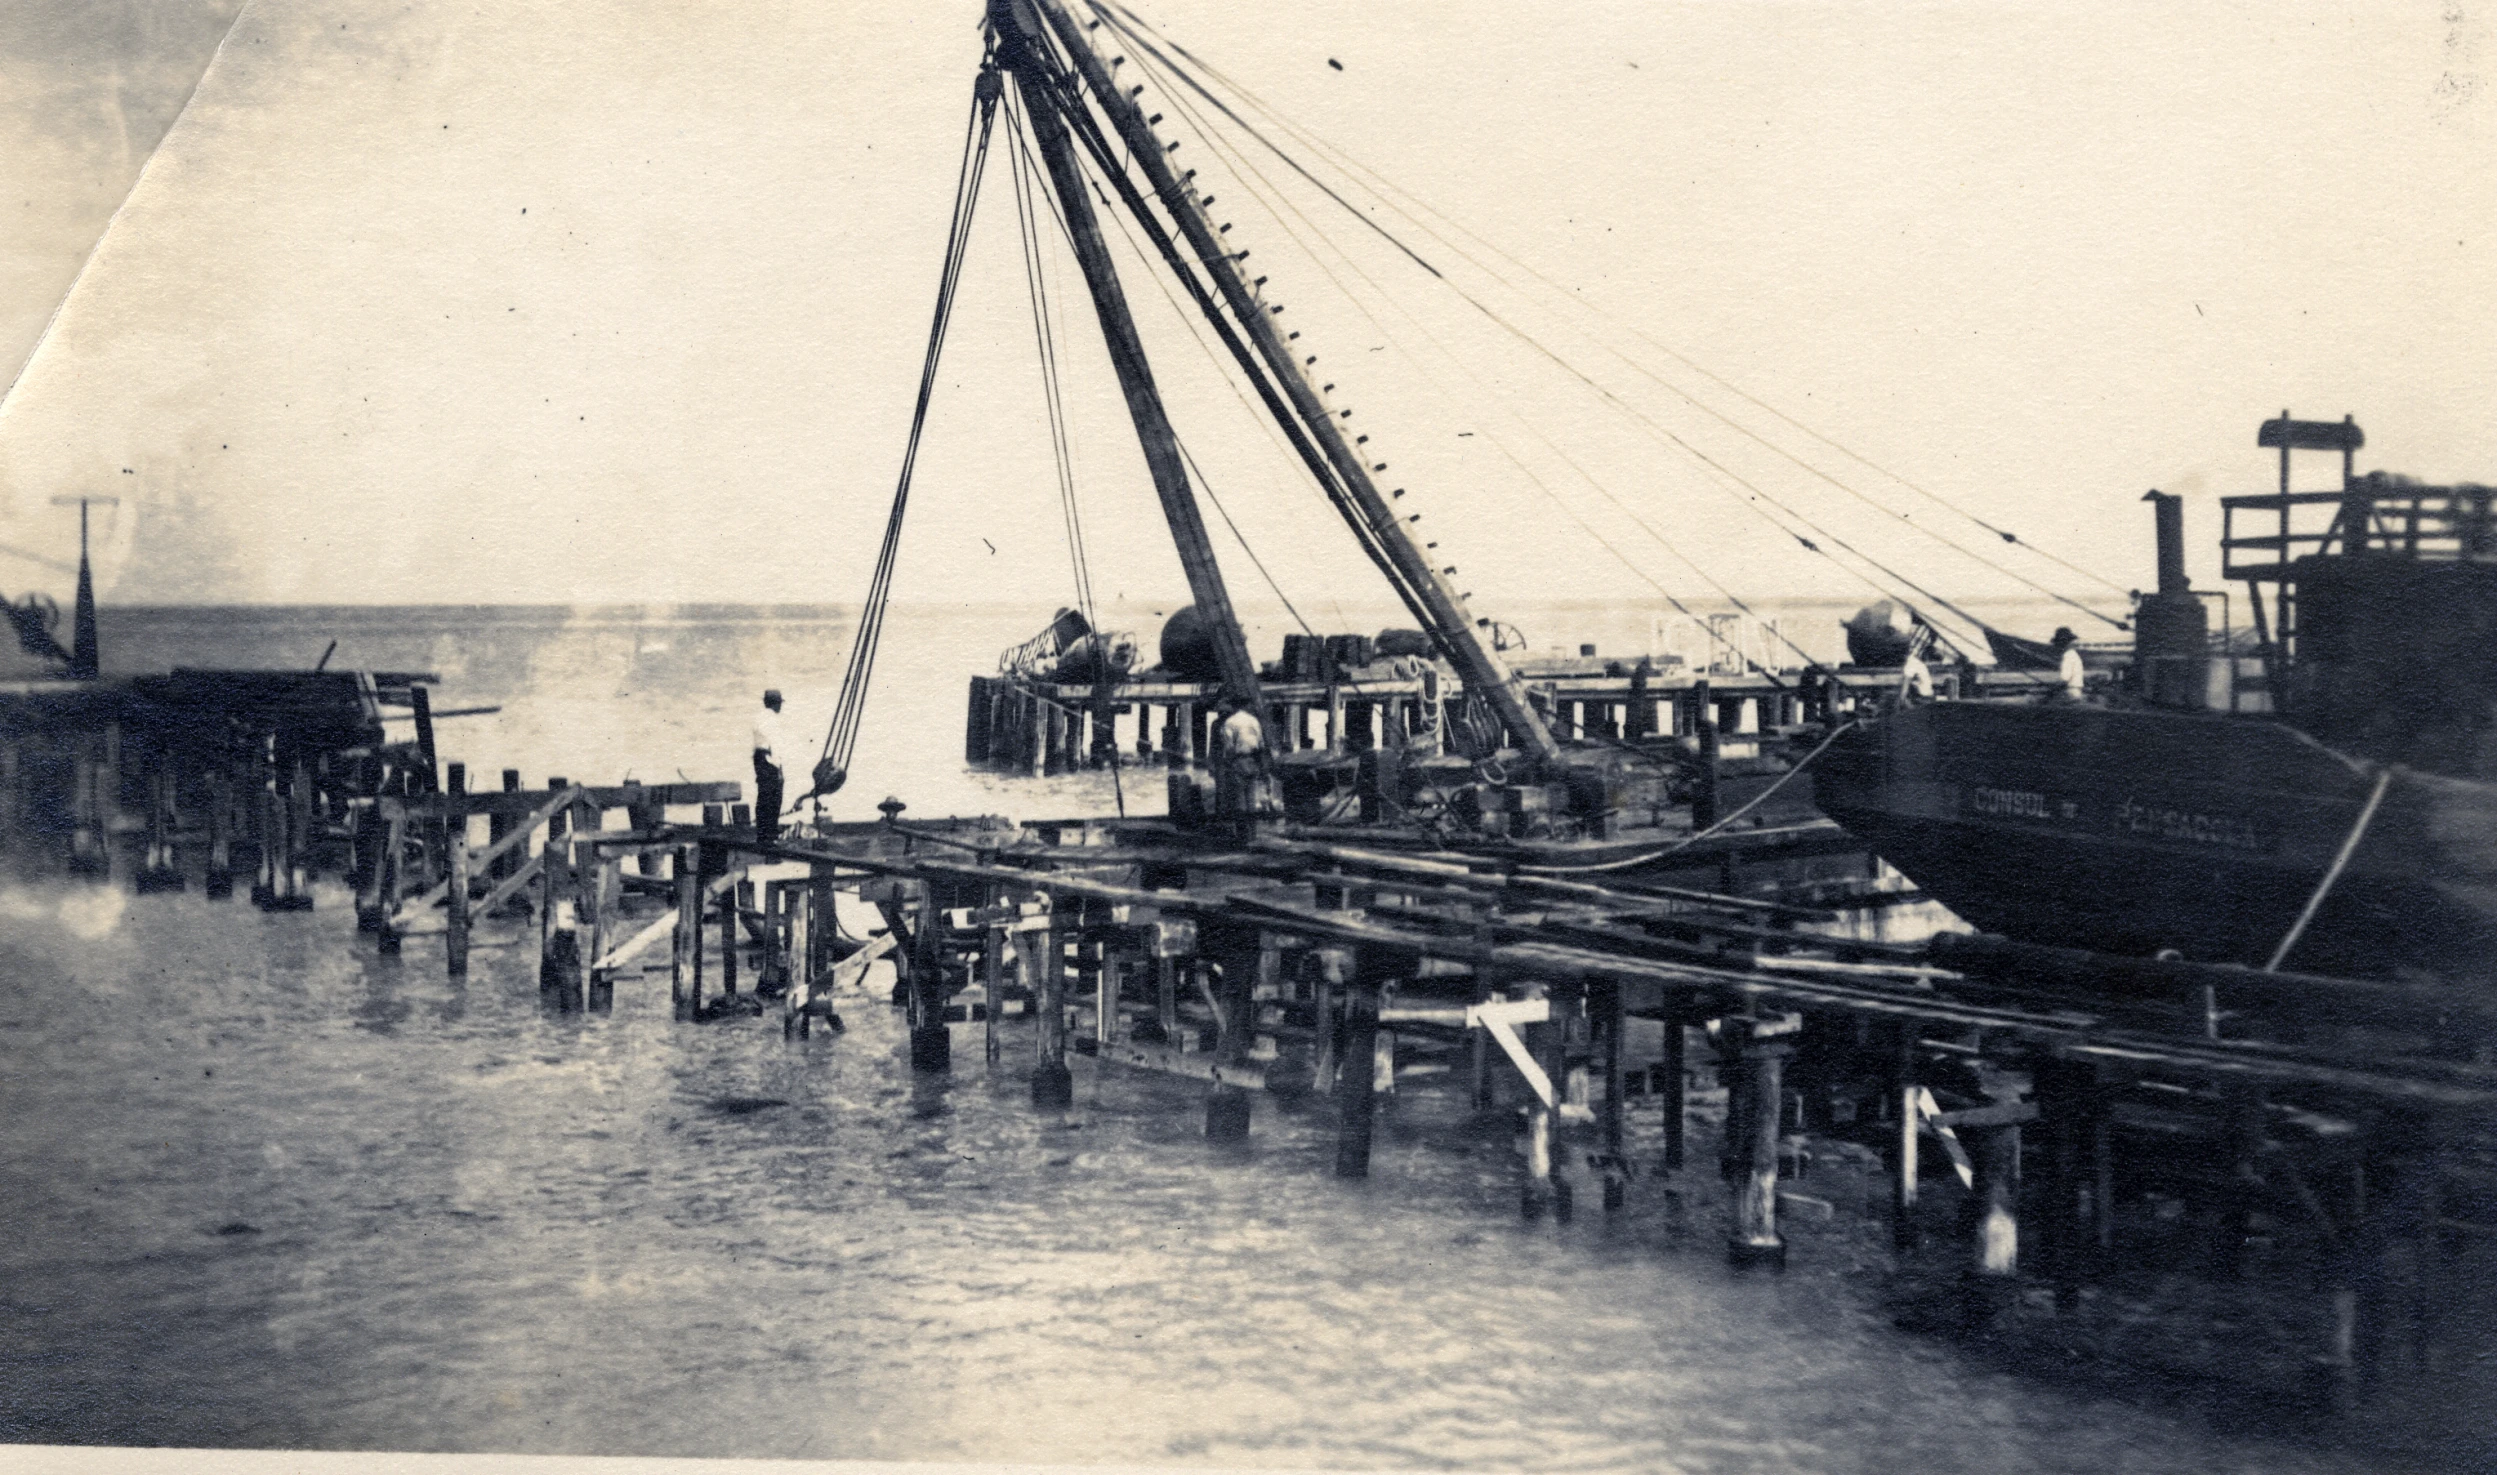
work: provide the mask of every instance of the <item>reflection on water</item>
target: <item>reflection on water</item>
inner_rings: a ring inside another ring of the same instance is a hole
[[[1020,1020],[995,1072],[966,1031],[949,1078],[912,1078],[894,1012],[867,998],[842,1001],[850,1032],[789,1043],[769,1018],[674,1024],[663,969],[619,980],[612,1016],[554,1016],[538,1007],[533,946],[479,946],[466,983],[447,982],[431,939],[379,958],[333,883],[310,914],[268,914],[190,894],[135,899],[99,929],[91,893],[30,886],[0,900],[0,1435],[11,1440],[754,1456],[1754,1471],[2367,1470],[2380,1460],[2214,1414],[2203,1401],[2030,1374],[1889,1325],[1876,1238],[1850,1217],[1795,1227],[1794,1269],[1782,1277],[1728,1271],[1714,1209],[1685,1211],[1670,1182],[1643,1173],[1626,1214],[1521,1226],[1511,1135],[1422,1088],[1387,1108],[1368,1182],[1336,1182],[1329,1112],[1260,1100],[1249,1144],[1207,1144],[1196,1084],[1076,1062],[1077,1108],[1040,1114],[1028,1107]],[[635,629],[436,616],[390,639],[466,651],[468,679],[444,704],[507,703],[489,726],[446,729],[475,770],[732,774],[745,691],[813,652],[827,687],[841,641],[670,628],[664,654],[637,644]],[[954,765],[961,675],[991,632],[961,620],[904,636],[965,654],[941,683],[897,681],[879,781],[927,810],[1008,807],[1015,791]],[[650,731],[611,712],[619,665],[696,658]],[[1096,808],[1082,777],[1033,805]]]
[[[1075,1111],[1030,1110],[1013,1025],[1006,1068],[985,1071],[967,1035],[952,1077],[912,1079],[892,1010],[847,1000],[848,1035],[789,1044],[766,1019],[687,1028],[670,1021],[664,972],[624,981],[606,1018],[543,1013],[526,949],[481,949],[461,986],[420,939],[395,961],[353,946],[345,894],[326,890],[313,914],[269,915],[188,896],[145,898],[102,943],[47,922],[7,933],[0,1247],[5,1434],[16,1439],[612,1453],[1770,1470],[2370,1469],[2204,1422],[2191,1412],[2021,1377],[1888,1327],[1862,1235],[1799,1228],[1795,1270],[1781,1279],[1724,1269],[1714,1214],[1686,1216],[1662,1182],[1642,1181],[1629,1214],[1528,1228],[1516,1222],[1512,1143],[1433,1095],[1408,1095],[1391,1108],[1368,1183],[1335,1182],[1327,1118],[1264,1101],[1245,1148],[1205,1143],[1195,1085],[1079,1063]]]

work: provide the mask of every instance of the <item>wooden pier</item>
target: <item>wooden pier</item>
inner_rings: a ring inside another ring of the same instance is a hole
[[[2483,1061],[2497,1007],[2453,990],[2063,952],[1962,935],[1883,942],[1864,921],[1886,896],[1825,876],[1807,896],[1747,891],[1742,832],[1699,840],[1684,883],[1553,876],[1490,853],[1359,848],[1289,825],[1241,842],[1157,821],[905,821],[898,801],[876,822],[816,826],[761,844],[734,782],[591,786],[559,778],[473,791],[456,763],[430,785],[419,753],[390,760],[376,792],[337,800],[306,767],[260,763],[171,779],[180,822],[129,815],[98,833],[177,877],[258,851],[265,905],[287,906],[325,865],[351,885],[357,922],[382,952],[464,974],[474,946],[536,943],[543,1004],[597,1013],[664,970],[674,1016],[689,1025],[777,1012],[791,1044],[840,1023],[833,998],[889,967],[916,1071],[954,1070],[959,1029],[972,1032],[979,1069],[1023,1071],[1038,1110],[1074,1101],[1077,1058],[1200,1080],[1209,1137],[1247,1136],[1264,1095],[1332,1103],[1338,1175],[1370,1174],[1376,1114],[1421,1072],[1446,1073],[1476,1111],[1515,1112],[1522,1136],[1517,1202],[1530,1219],[1622,1208],[1640,1179],[1723,1178],[1725,1252],[1738,1265],[1784,1264],[1792,1212],[1828,1214],[1811,1166],[1853,1153],[1880,1166],[1892,1239],[1903,1255],[1957,1259],[1949,1318],[1972,1328],[1997,1320],[2028,1286],[2064,1309],[2124,1263],[2147,1202],[2185,1204],[2219,1273],[2241,1261],[2254,1224],[2307,1255],[2318,1396],[2355,1401],[2397,1344],[2425,1350],[2441,1333],[2430,1301],[2398,1295],[2390,1263],[2439,1267],[2492,1230],[2497,1180],[2482,1163],[2497,1113],[2497,1070]],[[1712,1164],[1690,1107],[1723,1092]],[[1653,1112],[1660,1152],[1631,1153],[1632,1111]],[[883,923],[851,936],[839,912],[845,898]],[[164,779],[115,788],[162,797]]]
[[[1880,693],[1897,685],[1898,670],[1850,667],[1805,671],[1713,672],[1633,660],[1526,663],[1519,672],[1530,699],[1564,741],[1697,740],[1713,730],[1727,759],[1756,755],[1763,736],[1822,716],[1857,693]],[[970,678],[966,707],[964,761],[977,766],[1030,775],[1060,773],[1122,761],[1156,761],[1179,768],[1205,766],[1221,684],[1161,679],[1149,674],[1112,683],[1061,682],[1004,676]],[[1446,751],[1451,709],[1464,696],[1461,680],[1436,663],[1410,658],[1341,671],[1331,680],[1266,680],[1260,690],[1276,722],[1268,738],[1277,754],[1383,748]],[[1940,696],[2016,694],[2039,689],[2034,674],[1968,667],[1934,672]]]

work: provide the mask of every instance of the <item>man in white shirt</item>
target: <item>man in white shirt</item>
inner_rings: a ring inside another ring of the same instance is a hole
[[[1218,758],[1216,774],[1218,811],[1245,837],[1253,826],[1258,781],[1264,764],[1263,726],[1254,709],[1236,697],[1226,697],[1221,706],[1223,714],[1215,729],[1214,741]]]
[[[753,715],[752,741],[756,791],[754,815],[757,841],[768,845],[777,838],[784,787],[784,760],[780,712],[783,695],[775,688],[762,693],[762,708]]]
[[[2077,637],[2069,627],[2059,627],[2054,633],[2051,644],[2059,654],[2058,687],[2054,695],[2059,700],[2081,700],[2085,693],[2085,669],[2083,659],[2077,645]]]
[[[1902,705],[1913,705],[1933,701],[1934,689],[1929,666],[1917,650],[1911,647],[1903,662],[1899,699]]]

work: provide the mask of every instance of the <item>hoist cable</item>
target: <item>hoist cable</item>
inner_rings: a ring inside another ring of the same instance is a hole
[[[1228,159],[1241,186],[1263,203],[1276,222],[1358,312],[1446,394],[1448,388],[1410,352],[1310,244],[1310,238],[1334,245],[1266,176],[1206,125],[1185,99],[1173,93],[1170,104],[1194,124],[1211,149]],[[1485,432],[1490,443],[1513,467],[1630,571],[1652,587],[1709,639],[1723,645],[1739,662],[1776,680],[1774,674],[1712,627],[1564,501],[1494,432]],[[1671,556],[1688,567],[1738,609],[1768,629],[1756,611],[1672,545],[1664,535],[1549,436],[1511,409],[1513,418],[1600,495],[1617,508]],[[1481,389],[1481,379],[1428,328],[1337,246],[1346,266],[1383,301],[1404,315],[1433,346]],[[1810,654],[1779,630],[1774,636],[1807,664],[1815,663]],[[1296,230],[1287,214],[1302,223]],[[1889,594],[1875,584],[1876,593]]]
[[[888,604],[915,463],[929,410],[941,354],[970,237],[970,228],[1001,86],[999,73],[984,67],[977,84],[958,177],[947,248],[917,395],[895,492],[834,711],[807,796],[832,792],[842,785],[856,742]]]
[[[1608,399],[1617,400],[1610,390],[1473,295],[1331,187],[1166,56],[1136,28],[1151,28],[1119,6],[1117,17],[1097,5],[1092,7],[1117,31],[1346,211],[1506,332]],[[1987,557],[1936,530],[1915,523],[1911,514],[1900,512],[1701,401],[1618,350],[1598,340],[1598,346],[1695,409],[1873,509],[1907,523],[1911,528],[1997,573],[2101,621],[2122,628],[2126,624]],[[1540,272],[1376,174],[1282,115],[1239,83],[1165,38],[1171,49],[1225,84],[1275,123],[1332,159],[1348,175],[1368,175],[1368,185],[1389,206],[1500,284],[1519,292],[1511,281],[1387,197],[1386,191],[1403,196],[1503,257],[1582,309],[1590,305],[1559,288]],[[2066,569],[2121,593],[2121,587],[1967,511],[1952,501],[1879,464],[1735,386],[1683,354],[1630,327],[1640,340],[1774,417],[1900,485],[1969,520],[2008,543],[2025,547]],[[1849,551],[1877,567],[1882,566],[1869,555],[1850,547]],[[1901,574],[1884,568],[1895,580],[1916,587]],[[1790,515],[1810,526],[1809,520],[1787,508]],[[1920,590],[1948,608],[1947,602]]]

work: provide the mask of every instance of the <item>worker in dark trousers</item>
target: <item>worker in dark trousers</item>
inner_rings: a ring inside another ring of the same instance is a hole
[[[783,744],[780,731],[782,695],[776,688],[762,694],[762,710],[755,715],[753,726],[753,759],[756,787],[754,818],[758,844],[772,844],[778,836],[784,787]]]
[[[1220,705],[1221,716],[1215,727],[1214,740],[1217,751],[1217,810],[1238,840],[1245,842],[1253,836],[1260,784],[1265,772],[1266,757],[1263,727],[1253,707],[1236,696],[1227,696]]]

